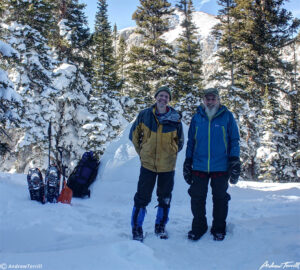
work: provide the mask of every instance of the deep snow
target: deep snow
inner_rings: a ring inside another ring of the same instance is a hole
[[[167,227],[171,239],[162,240],[155,237],[153,230],[157,204],[155,192],[148,207],[144,225],[147,236],[144,243],[131,240],[130,219],[139,171],[139,160],[128,138],[129,126],[121,136],[111,143],[102,159],[97,180],[93,186],[91,199],[72,199],[72,205],[56,204],[42,204],[30,200],[25,175],[0,173],[0,269],[21,269],[74,270],[119,269],[126,270],[143,269],[148,270],[175,269],[220,270],[296,269],[300,268],[300,183],[283,184],[248,182],[241,181],[235,186],[231,186],[229,190],[231,197],[228,220],[228,232],[224,242],[214,242],[209,232],[197,242],[190,242],[186,237],[192,218],[187,191],[188,187],[182,177],[182,166],[185,149],[179,154],[169,223]],[[207,201],[208,222],[211,223],[212,202],[209,194]]]

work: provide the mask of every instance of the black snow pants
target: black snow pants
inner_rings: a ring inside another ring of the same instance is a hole
[[[174,185],[174,177],[175,173],[174,171],[157,173],[149,170],[141,166],[137,190],[137,191],[134,197],[134,206],[138,208],[144,208],[150,203],[152,195],[153,190],[157,179],[157,191],[156,191],[158,199],[158,207],[166,208],[170,207],[171,198],[172,196],[172,192]]]
[[[227,172],[215,172],[209,173],[197,171],[193,171],[193,182],[188,191],[188,192],[191,197],[191,208],[193,216],[192,228],[192,232],[201,234],[205,232],[208,228],[207,224],[206,213],[206,202],[208,187],[209,180],[211,180],[210,183],[212,189],[213,209],[213,221],[211,231],[213,233],[218,232],[222,233],[226,233],[226,220],[228,212],[228,201],[230,200],[230,196],[227,192],[228,186],[228,176]]]

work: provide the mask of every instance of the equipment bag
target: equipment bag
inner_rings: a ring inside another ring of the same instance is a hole
[[[85,152],[77,165],[69,177],[67,182],[67,186],[72,189],[73,193],[73,197],[77,197],[82,198],[86,196],[90,197],[90,193],[89,186],[95,181],[97,174],[98,168],[100,163],[96,157],[94,155],[92,151],[88,152]]]

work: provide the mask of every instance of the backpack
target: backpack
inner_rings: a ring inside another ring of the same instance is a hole
[[[98,168],[100,163],[96,157],[94,155],[92,151],[88,152],[85,152],[77,165],[69,177],[67,182],[67,186],[72,189],[73,193],[73,197],[76,197],[83,198],[86,196],[90,197],[90,193],[89,186],[95,181],[97,174]]]

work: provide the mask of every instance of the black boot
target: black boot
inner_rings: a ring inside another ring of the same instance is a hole
[[[162,239],[168,239],[168,235],[166,231],[165,230],[165,225],[161,224],[155,224],[155,234],[161,238]]]
[[[220,241],[224,240],[226,233],[226,229],[224,228],[217,230],[216,229],[212,227],[211,230],[211,234],[213,235],[213,239],[216,241]]]
[[[155,234],[161,238],[162,239],[168,239],[168,235],[165,229],[165,226],[168,221],[169,207],[161,208],[163,207],[158,207],[156,219],[155,224]]]
[[[133,240],[135,240],[143,242],[143,238],[144,238],[143,234],[143,230],[142,227],[134,227],[133,226],[132,231]]]
[[[192,230],[188,232],[188,239],[195,241],[199,240],[207,231],[207,227],[203,228],[205,229],[199,230]]]
[[[142,242],[144,237],[143,236],[143,231],[142,227],[144,219],[146,213],[146,209],[144,208],[134,207],[132,213],[131,222],[132,228],[132,232],[133,240],[137,240]]]

